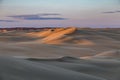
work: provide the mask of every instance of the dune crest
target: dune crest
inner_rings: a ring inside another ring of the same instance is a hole
[[[1,30],[0,29],[0,33],[7,33],[7,30],[5,29]]]
[[[35,37],[45,37],[57,32],[64,30],[64,28],[59,28],[57,29],[50,29],[39,32],[35,32],[27,33],[28,36]]]
[[[54,44],[57,42],[58,45],[60,42],[68,41],[66,40],[71,40],[72,38],[73,37],[68,37],[65,35],[70,34],[71,34],[75,32],[76,30],[76,28],[72,27],[61,31],[56,32],[46,37],[41,40],[42,43],[53,44]],[[55,43],[54,43],[54,42],[55,42]]]
[[[36,37],[43,37],[49,35],[51,32],[51,30],[47,30],[47,31],[35,32],[27,33],[27,36]]]
[[[84,45],[93,45],[95,44],[91,41],[86,39],[81,39],[83,40],[77,40],[73,41],[77,44]]]
[[[83,37],[83,39],[73,36],[77,33],[74,33],[78,30],[77,29],[76,27],[70,27],[66,28],[60,28],[50,29],[38,32],[35,32],[29,33],[26,35],[33,37],[40,37],[42,38],[35,41],[36,42],[37,42],[45,44],[58,44],[71,43],[81,45],[94,45],[94,42],[91,41],[87,39],[84,39]]]
[[[120,50],[113,50],[111,51],[106,51],[102,53],[95,55],[95,57],[111,57],[116,58],[120,58]]]

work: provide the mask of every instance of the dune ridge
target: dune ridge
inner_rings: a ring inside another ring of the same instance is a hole
[[[40,59],[36,60],[32,59],[26,59],[10,57],[2,57],[4,56],[0,57],[0,65],[1,63],[0,71],[1,71],[0,73],[2,73],[0,77],[1,80],[34,80],[67,80],[65,79],[74,80],[114,80],[119,80],[119,75],[115,75],[118,74],[114,72],[114,75],[112,71],[108,71],[109,68],[110,69],[112,69],[111,66],[115,68],[118,68],[114,71],[117,71],[119,68],[120,62],[111,62],[107,63],[107,62],[101,63],[104,61],[99,60],[97,64],[96,62],[98,61],[86,60],[82,60],[77,58],[71,57],[64,57],[60,59],[56,60],[57,59],[52,60],[42,59],[44,60]],[[110,66],[108,68],[104,67],[108,65]],[[112,66],[114,64],[116,64],[116,66]],[[100,73],[96,73],[97,70]],[[111,77],[107,77],[110,75],[111,75]],[[110,74],[105,74],[108,73]],[[4,64],[3,62],[4,60]],[[106,63],[106,65],[104,64]],[[101,64],[98,64],[99,63]]]
[[[58,32],[64,30],[64,28],[59,28],[57,29],[50,29],[38,32],[35,32],[27,33],[28,36],[35,37],[45,37],[50,35],[56,32]]]
[[[111,51],[106,51],[98,54],[93,57],[109,57],[116,58],[120,58],[120,50],[113,50]]]
[[[66,28],[59,28],[44,30],[39,32],[35,32],[27,33],[27,35],[25,36],[36,37],[40,38],[41,39],[35,41],[38,42],[39,42],[43,44],[64,44],[69,43],[70,44],[71,43],[81,45],[95,45],[95,43],[87,39],[84,39],[78,38],[74,36],[77,32],[77,28],[75,27],[70,27]]]
[[[50,44],[48,43],[53,44],[51,43],[55,44],[52,42],[55,42],[55,39],[57,43],[66,41],[67,40],[73,39],[69,37],[68,38],[64,38],[65,36],[66,35],[74,33],[76,30],[76,28],[72,27],[61,31],[56,32],[46,37],[41,40],[42,43],[45,43]],[[64,39],[61,39],[62,38]]]
[[[67,28],[54,28],[43,30],[45,29],[39,30],[27,30],[23,31],[19,30],[9,31],[9,29],[6,33],[0,32],[0,80],[120,80],[120,75],[119,77],[120,71],[120,42],[119,33],[120,35],[119,29],[82,29],[71,27]]]

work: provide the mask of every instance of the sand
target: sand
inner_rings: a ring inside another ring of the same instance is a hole
[[[11,56],[3,57],[4,56],[0,57],[0,65],[1,63],[0,72],[0,79],[3,80],[119,80],[120,78],[119,76],[120,72],[120,61],[116,60],[96,59],[80,59],[72,57],[67,57],[51,59],[46,59],[28,58],[21,58],[9,57]]]
[[[119,39],[120,34],[118,29],[107,29],[109,30],[101,29],[79,29],[72,27],[68,27],[70,28],[64,28],[50,29],[42,31],[36,32],[37,31],[32,32],[24,31],[10,31],[3,33],[2,31],[0,34],[0,80],[120,80],[119,73],[120,75],[120,37]]]
[[[76,28],[72,27],[70,28],[61,30],[61,31],[54,32],[41,40],[41,43],[52,44],[59,44],[65,42],[63,41],[67,41],[73,39],[67,36],[65,36],[65,35],[74,33],[76,30]],[[56,30],[55,29],[55,31],[56,31]]]

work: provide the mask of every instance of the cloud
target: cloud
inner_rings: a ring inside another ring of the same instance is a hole
[[[112,11],[108,11],[106,12],[102,12],[105,13],[117,13]]]
[[[120,10],[119,10],[115,12],[120,12]]]
[[[59,16],[62,14],[50,13],[52,14],[48,13],[43,13],[45,14],[41,14],[27,15],[19,15],[7,16],[10,17],[19,19],[28,20],[66,20],[66,18],[63,18]]]
[[[0,20],[0,22],[15,22],[17,21],[11,20]]]
[[[60,15],[62,14],[52,13],[45,13],[41,14],[37,14],[43,16],[55,15]]]
[[[117,11],[108,11],[102,13],[108,14],[119,13],[120,13],[120,10],[115,10]]]

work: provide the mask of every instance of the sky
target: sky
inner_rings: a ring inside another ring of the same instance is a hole
[[[120,0],[0,0],[0,27],[65,27],[69,26],[84,27],[101,27],[105,28],[112,27],[114,28],[115,27],[119,28],[120,26]]]

